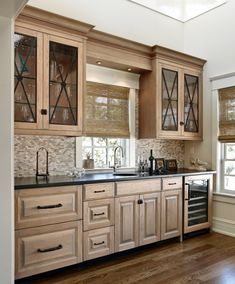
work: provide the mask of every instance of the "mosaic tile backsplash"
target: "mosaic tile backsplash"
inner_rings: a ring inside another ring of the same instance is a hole
[[[168,140],[146,139],[138,139],[136,143],[136,156],[143,156],[145,160],[146,158],[147,160],[150,155],[150,151],[152,148],[154,158],[176,159],[177,161],[178,168],[180,168],[184,167],[184,141],[172,140]]]
[[[35,176],[36,170],[36,153],[39,148],[43,147],[47,149],[49,153],[49,171],[50,175],[65,175],[66,171],[70,170],[74,167],[75,163],[75,138],[67,137],[37,136],[19,135],[15,135],[15,176],[20,177]]]

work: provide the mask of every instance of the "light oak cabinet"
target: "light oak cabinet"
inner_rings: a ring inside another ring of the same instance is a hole
[[[47,271],[58,268],[77,263],[82,261],[82,186],[63,186],[61,187],[56,187],[37,189],[16,190],[15,195],[15,249],[15,275],[16,279]]]
[[[89,184],[83,185],[83,218],[84,216],[83,225],[83,250],[84,260],[88,260],[99,257],[103,256],[108,255],[114,252],[114,183],[97,183],[93,184]]]
[[[163,240],[175,237],[182,236],[182,185],[183,187],[182,181],[182,177],[171,178],[163,178],[162,181],[163,186],[161,196],[161,240]]]
[[[140,112],[139,134],[140,138],[176,139],[189,140],[202,140],[202,76],[204,60],[183,54],[157,47],[155,57],[152,62],[153,66],[153,71],[141,75],[140,82],[139,112]]]
[[[160,240],[160,192],[161,188],[160,179],[146,181],[146,184],[144,181],[122,182],[117,183],[116,193],[121,196],[115,197],[115,251],[121,251]],[[141,193],[137,195],[133,193],[136,192]]]
[[[83,94],[85,61],[84,48],[84,39],[59,30],[55,31],[46,25],[39,26],[29,22],[22,22],[18,20],[15,27],[15,38],[14,36],[15,47],[15,132],[19,134],[36,134],[59,135],[81,135],[82,131]]]

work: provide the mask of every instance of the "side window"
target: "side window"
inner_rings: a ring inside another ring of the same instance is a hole
[[[235,143],[223,143],[221,147],[222,147],[221,155],[222,155],[221,159],[222,163],[221,169],[222,185],[222,191],[230,192],[231,193],[235,193]]]

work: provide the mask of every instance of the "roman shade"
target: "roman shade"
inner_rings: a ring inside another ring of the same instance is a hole
[[[127,138],[130,136],[129,127],[129,88],[105,84],[92,82],[87,82],[86,88],[85,105],[85,135],[92,137],[114,137]]]
[[[218,140],[221,142],[235,142],[235,87],[231,87],[227,88],[221,89],[219,91],[219,133]]]

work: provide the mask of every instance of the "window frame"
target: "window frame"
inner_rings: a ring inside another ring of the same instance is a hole
[[[234,176],[235,178],[235,175],[231,175],[225,174],[225,162],[227,161],[231,161],[235,162],[235,158],[233,159],[228,159],[226,156],[226,149],[225,149],[228,145],[229,144],[233,144],[235,148],[235,143],[231,143],[231,142],[229,143],[221,143],[220,150],[220,156],[221,160],[220,167],[220,177],[221,175],[220,184],[220,192],[223,193],[234,195],[235,195],[235,187],[234,185],[234,189],[230,190],[229,189],[225,189],[225,177],[228,176]]]

